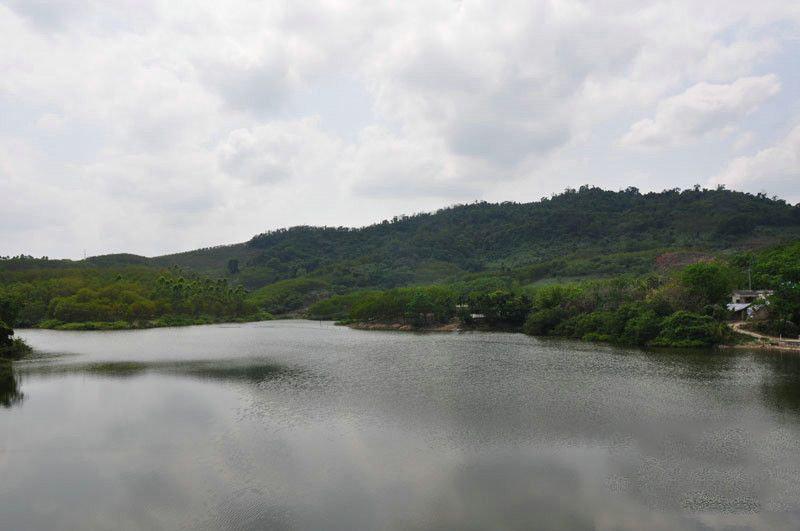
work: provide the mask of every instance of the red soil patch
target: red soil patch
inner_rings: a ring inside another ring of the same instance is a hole
[[[654,266],[656,270],[670,270],[680,268],[694,263],[703,262],[709,262],[714,260],[714,256],[707,253],[692,251],[677,251],[661,254],[654,259]]]

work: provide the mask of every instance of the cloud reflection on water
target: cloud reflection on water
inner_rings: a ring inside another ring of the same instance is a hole
[[[743,352],[649,352],[562,341],[546,342],[512,334],[414,335],[372,333],[277,323],[268,326],[65,336],[76,352],[85,340],[87,354],[19,364],[27,401],[0,418],[0,431],[18,434],[2,443],[0,512],[14,529],[265,529],[452,529],[800,529],[800,423],[793,386],[800,383],[800,360]],[[138,352],[148,340],[154,349]]]

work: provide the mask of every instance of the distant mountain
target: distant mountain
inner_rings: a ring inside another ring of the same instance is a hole
[[[694,255],[760,247],[800,238],[800,205],[793,206],[780,199],[726,190],[689,189],[642,194],[635,187],[617,192],[586,186],[533,203],[477,203],[453,206],[435,212],[398,217],[362,228],[300,226],[258,234],[248,242],[150,258],[128,255],[106,255],[78,262],[48,261],[57,266],[103,267],[128,265],[175,266],[213,276],[223,276],[252,289],[288,279],[307,277],[325,280],[335,291],[371,287],[387,287],[457,278],[482,273],[510,274],[521,281],[531,281],[550,276],[576,276],[645,271],[657,267],[659,255],[669,251],[671,261],[681,252]],[[238,267],[229,270],[229,261],[235,260]]]

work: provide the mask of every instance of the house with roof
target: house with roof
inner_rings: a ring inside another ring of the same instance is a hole
[[[738,320],[757,319],[762,319],[767,317],[768,297],[773,294],[773,290],[734,290],[731,294],[731,302],[727,304],[727,309],[733,313]]]

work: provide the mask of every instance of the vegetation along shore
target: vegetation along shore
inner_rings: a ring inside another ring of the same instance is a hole
[[[104,330],[268,319],[274,316],[337,320],[364,329],[423,330],[465,328],[521,331],[530,334],[649,346],[702,346],[760,341],[731,330],[725,323],[738,317],[726,308],[732,289],[751,287],[772,290],[760,318],[744,325],[766,336],[797,337],[800,320],[800,207],[775,198],[720,189],[669,190],[644,194],[633,188],[615,192],[587,186],[532,203],[475,203],[384,221],[364,228],[296,227],[259,234],[247,242],[151,258],[125,254],[99,256],[77,261],[22,256],[0,259],[0,300],[14,311],[4,327],[36,327],[69,330]]]
[[[340,318],[344,324],[356,324],[357,328],[413,330],[450,326],[457,320],[461,329],[473,327],[522,331],[531,335],[562,337],[653,347],[699,347],[720,344],[746,344],[752,347],[773,346],[790,349],[794,346],[790,340],[780,343],[760,340],[732,329],[727,323],[734,318],[727,305],[731,291],[747,282],[755,282],[771,289],[772,293],[764,302],[766,309],[763,319],[739,324],[746,331],[761,331],[763,336],[797,338],[800,331],[796,324],[800,315],[800,242],[755,253],[743,253],[696,263],[665,274],[652,273],[541,286],[521,286],[498,279],[482,279],[445,285],[414,287],[336,296],[311,306],[310,316]]]

